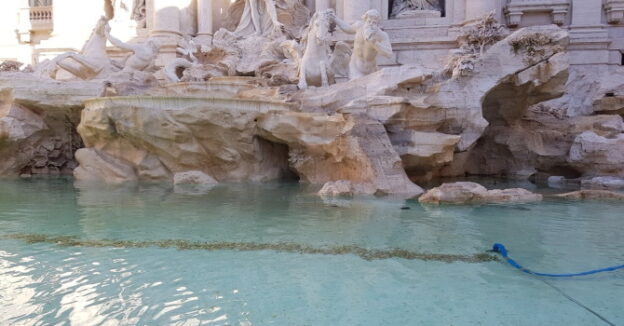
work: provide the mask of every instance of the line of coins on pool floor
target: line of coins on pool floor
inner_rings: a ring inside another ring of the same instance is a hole
[[[317,247],[295,243],[267,243],[245,242],[204,242],[181,240],[140,241],[122,240],[83,240],[73,236],[57,236],[41,234],[12,234],[2,236],[6,239],[20,240],[32,244],[45,243],[69,247],[84,247],[99,248],[103,247],[120,248],[171,248],[181,250],[194,250],[221,251],[225,250],[246,252],[255,251],[268,251],[315,255],[354,255],[368,261],[401,258],[399,259],[429,261],[478,263],[498,261],[497,257],[491,254],[483,253],[464,255],[442,254],[421,253],[403,249],[369,249],[354,245],[329,246]]]

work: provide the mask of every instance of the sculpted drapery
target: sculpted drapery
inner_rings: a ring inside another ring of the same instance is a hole
[[[303,5],[301,0],[236,0],[228,9],[226,21],[226,27],[236,35],[242,37],[253,35],[259,35],[266,36],[274,32],[285,31],[293,35],[298,35],[300,28],[308,23],[309,17],[309,10]]]
[[[229,18],[238,22],[234,33],[239,36],[252,35],[265,35],[273,31],[281,28],[281,24],[277,19],[276,4],[274,0],[238,0],[232,4],[228,10]]]

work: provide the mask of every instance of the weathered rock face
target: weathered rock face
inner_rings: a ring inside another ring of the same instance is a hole
[[[581,187],[584,189],[600,189],[607,190],[624,189],[624,178],[610,177],[596,177],[588,179],[581,181]]]
[[[178,173],[174,175],[174,185],[189,185],[187,184],[196,185],[215,185],[219,183],[216,180],[210,176],[200,171],[190,171],[186,172]]]
[[[82,148],[77,151],[75,155],[76,159],[82,164],[74,170],[74,174],[78,180],[89,181],[94,181],[105,182],[113,184],[123,183],[129,181],[136,181],[137,177],[132,167],[117,159],[97,150],[93,149]]]
[[[87,98],[98,96],[102,89],[101,85],[85,83],[65,83],[35,80],[22,73],[4,74],[0,80],[0,175],[31,174],[70,174],[77,164],[74,159],[74,152],[82,146],[82,140],[76,132],[76,127],[80,120],[81,101]]]
[[[318,193],[320,196],[325,197],[349,196],[352,196],[356,191],[354,185],[350,181],[340,180],[341,181],[330,182],[326,183],[321,189]]]
[[[466,159],[464,165],[458,174],[467,173],[483,175],[508,175],[526,177],[534,174],[559,175],[569,178],[577,178],[583,176],[610,175],[621,175],[621,157],[618,156],[621,150],[617,143],[623,131],[621,98],[619,94],[624,94],[624,68],[615,66],[595,67],[589,69],[577,66],[570,70],[570,77],[563,97],[531,105],[527,111],[521,106],[515,110],[519,115],[511,119],[497,119],[487,115],[487,106],[484,110],[490,125],[482,138]],[[504,108],[504,105],[498,104],[491,108]]]
[[[620,134],[612,138],[603,137],[591,131],[587,131],[577,136],[574,141],[570,150],[569,161],[574,167],[585,175],[609,175],[624,176],[624,134]]]
[[[470,73],[452,74],[448,71],[433,71],[412,66],[391,67],[352,81],[327,87],[298,91],[292,87],[263,87],[243,77],[218,77],[206,82],[173,84],[163,88],[154,85],[108,84],[104,82],[45,82],[39,90],[28,86],[32,81],[0,81],[4,124],[0,128],[0,151],[25,147],[20,141],[33,142],[38,149],[43,139],[50,140],[41,130],[64,130],[52,117],[69,117],[74,126],[78,121],[77,112],[84,106],[78,131],[86,147],[75,155],[81,166],[75,173],[77,178],[119,182],[137,180],[173,180],[176,174],[197,170],[219,181],[261,181],[293,178],[309,183],[334,185],[343,181],[350,185],[346,192],[361,193],[417,195],[423,191],[409,180],[420,181],[439,176],[455,176],[467,173],[529,175],[536,172],[567,168],[577,174],[614,173],[620,157],[605,153],[617,146],[624,125],[620,116],[605,108],[616,99],[590,101],[590,105],[607,114],[568,117],[544,108],[544,101],[563,95],[568,72],[567,56],[562,50],[567,42],[567,33],[554,26],[540,26],[520,30],[471,59]],[[45,159],[32,159],[41,156],[34,151],[0,162],[0,173],[18,173],[30,165],[40,167],[57,158],[57,145],[46,145]],[[517,45],[534,38],[544,41],[539,56],[527,56],[536,52]],[[80,146],[64,137],[58,144],[69,144],[66,159]],[[593,132],[597,137],[579,137],[585,132]],[[577,142],[584,150],[569,151]],[[38,120],[32,114],[46,117]],[[594,151],[585,150],[591,145]]]
[[[454,183],[446,183],[439,187],[434,188],[428,191],[419,198],[419,202],[426,204],[470,204],[493,203],[517,203],[541,201],[543,197],[542,195],[533,193],[527,190],[519,188],[499,190],[488,190],[484,187],[476,183],[470,182],[458,182]]]
[[[296,112],[290,103],[238,98],[175,97],[133,97],[92,99],[87,101],[78,130],[88,148],[115,160],[115,165],[122,164],[133,172],[126,180],[149,179],[171,180],[174,174],[189,171],[201,171],[220,181],[265,181],[296,177],[305,182],[320,184],[332,181],[345,180],[364,185],[360,192],[372,193],[418,195],[423,191],[408,179],[382,125],[378,122],[364,117],[308,112]],[[108,180],[109,171],[97,168],[90,171],[97,178]],[[80,165],[90,165],[90,157],[77,155]],[[75,177],[90,179],[79,169]]]
[[[520,30],[493,46],[474,62],[471,74],[452,77],[443,73],[407,66],[386,69],[352,82],[333,86],[328,89],[309,90],[299,97],[305,110],[317,110],[366,115],[383,123],[396,150],[400,154],[404,167],[416,182],[438,176],[453,176],[466,174],[465,166],[470,153],[493,120],[512,121],[521,117],[530,105],[563,95],[569,65],[566,53],[560,52],[567,45],[568,34],[555,26],[540,26]],[[513,41],[534,35],[541,35],[550,42],[544,46],[548,55],[537,58],[528,58],[521,50],[514,54]]]

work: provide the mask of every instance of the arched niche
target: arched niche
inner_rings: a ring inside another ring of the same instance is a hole
[[[382,2],[381,6],[382,10],[382,13],[386,19],[396,19],[392,17],[391,16],[392,10],[395,1],[402,1],[400,0],[381,0]],[[441,8],[441,18],[443,18],[447,17],[447,8],[448,10],[447,2],[450,0],[438,0]]]

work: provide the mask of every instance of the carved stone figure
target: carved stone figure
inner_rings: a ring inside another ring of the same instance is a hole
[[[300,0],[236,0],[228,9],[225,26],[215,33],[212,46],[215,53],[220,52],[225,54],[223,62],[210,62],[217,65],[227,67],[228,75],[260,76],[265,75],[275,75],[267,71],[277,67],[280,72],[284,68],[278,66],[287,58],[281,46],[283,42],[299,38],[304,26],[308,23],[309,9],[302,4]],[[292,73],[296,84],[296,69]]]
[[[347,33],[355,35],[353,53],[349,65],[349,79],[352,80],[372,73],[378,70],[377,61],[377,57],[380,55],[390,58],[392,57],[392,46],[388,34],[380,29],[381,16],[379,12],[373,9],[366,12],[362,17],[362,21],[357,21],[352,26],[339,19],[335,19],[338,26]]]
[[[345,62],[344,58],[350,56],[350,49],[342,42],[336,45],[333,53],[330,48],[330,38],[332,33],[336,26],[336,19],[335,12],[331,9],[323,11],[316,12],[313,16],[302,41],[302,44],[305,49],[303,56],[300,61],[299,72],[299,89],[305,89],[310,85],[326,87],[335,82],[335,74],[342,69],[336,67],[342,58]]]
[[[101,17],[98,21],[90,37],[83,47],[80,53],[70,52],[64,53],[51,60],[43,62],[35,68],[35,73],[41,77],[48,77],[54,79],[56,78],[56,74],[60,68],[79,78],[86,80],[98,78],[105,78],[112,72],[113,67],[109,58],[106,52],[106,29],[109,28],[105,17]]]
[[[148,71],[153,67],[161,46],[159,41],[154,38],[150,38],[147,42],[135,44],[126,43],[110,35],[110,26],[105,26],[105,33],[108,40],[114,45],[125,50],[131,51],[132,53],[126,60],[121,71],[123,73],[130,73]]]
[[[394,0],[391,12],[391,17],[399,17],[404,15],[407,16],[411,16],[411,12],[428,10],[442,12],[442,7],[439,0]]]
[[[223,76],[227,74],[229,68],[213,63],[224,58],[223,53],[214,53],[214,49],[206,46],[200,46],[192,40],[181,40],[177,49],[177,53],[183,56],[182,58],[177,58],[166,64],[163,70],[167,80],[173,83],[180,82],[200,82],[205,81],[214,76]],[[201,62],[197,56],[201,56],[209,62]]]
[[[228,7],[225,25],[226,29],[233,31],[237,36],[242,38],[254,35],[271,36],[280,36],[284,33],[296,39],[301,33],[302,28],[307,24],[310,17],[309,9],[303,4],[301,0],[237,0]]]
[[[278,21],[275,2],[272,0],[238,0],[228,8],[228,15],[232,18],[239,17],[237,26],[234,32],[237,36],[262,35],[267,35],[273,33],[277,34],[284,31],[284,25]]]

